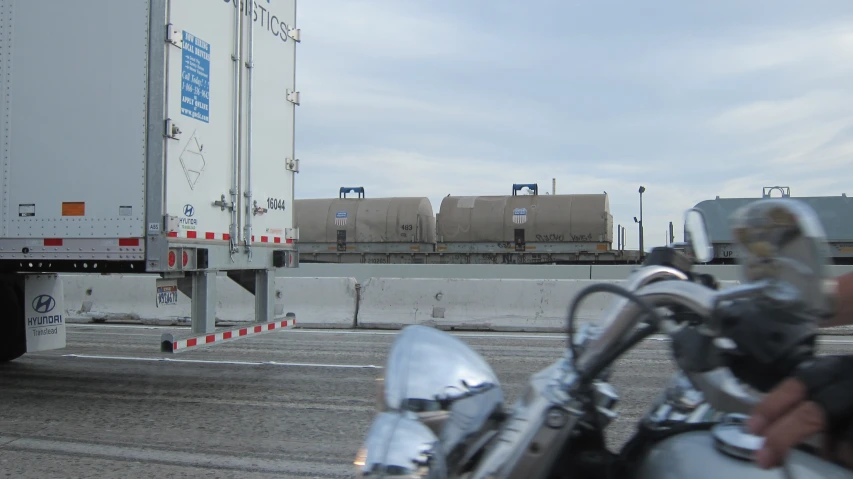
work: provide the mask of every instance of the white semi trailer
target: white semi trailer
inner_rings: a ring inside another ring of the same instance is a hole
[[[136,273],[158,275],[151,299],[166,307],[181,290],[191,298],[193,332],[210,335],[214,330],[217,272],[223,272],[255,295],[256,323],[275,324],[276,312],[275,278],[277,269],[298,267],[297,232],[293,223],[294,178],[299,166],[294,154],[295,107],[300,103],[295,81],[295,44],[301,39],[296,24],[296,0],[48,0],[0,0],[0,131],[2,147],[2,197],[0,231],[0,361],[10,361],[27,352],[66,347],[62,273]]]

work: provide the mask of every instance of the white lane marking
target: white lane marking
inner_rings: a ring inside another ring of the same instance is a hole
[[[66,328],[82,328],[105,329],[148,329],[152,330],[161,329],[170,329],[187,328],[189,327],[177,326],[164,326],[150,325],[128,324],[109,324],[87,323],[66,323]]]
[[[231,365],[251,366],[270,365],[275,366],[298,367],[337,368],[356,369],[385,369],[381,366],[369,365],[324,364],[316,363],[287,363],[271,361],[264,361],[260,362],[252,361],[201,360],[187,359],[156,358],[113,356],[72,354],[61,355],[64,357],[86,359],[95,359],[150,362],[166,362],[187,363],[208,364]]]
[[[89,337],[94,338],[96,334],[96,336],[109,336],[132,337],[143,337],[145,338],[160,337],[160,333],[152,333],[114,332],[101,332],[103,331],[92,332],[74,331],[70,334],[87,335],[92,335]]]
[[[853,344],[853,339],[818,339],[817,341],[818,343],[827,344]]]

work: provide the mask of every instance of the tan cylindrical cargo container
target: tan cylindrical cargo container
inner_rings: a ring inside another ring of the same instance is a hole
[[[424,197],[392,197],[390,198],[360,198],[299,199],[294,201],[295,223],[299,229],[300,243],[338,243],[342,231],[346,232],[345,241],[349,243],[435,243],[435,218],[430,200]]]
[[[437,219],[437,231],[439,243],[512,242],[518,240],[517,229],[524,232],[523,242],[570,243],[611,243],[613,238],[613,228],[608,196],[604,194],[576,194],[568,195],[470,196],[466,197],[456,196],[445,197],[442,201]]]

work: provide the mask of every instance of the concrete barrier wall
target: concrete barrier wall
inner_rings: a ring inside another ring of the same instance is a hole
[[[424,324],[446,329],[521,331],[553,331],[565,329],[569,300],[590,281],[558,280],[452,279],[415,279],[371,278],[362,285],[358,321],[359,328],[380,328],[397,329],[405,325]],[[606,305],[609,299],[597,294],[585,300],[583,309],[577,317],[582,320],[594,318]]]
[[[606,282],[618,284],[622,281],[558,280],[449,279],[415,279],[371,278],[361,286],[360,302],[357,322],[359,328],[396,329],[413,324],[429,325],[443,329],[466,330],[528,331],[535,332],[566,331],[568,307],[580,291],[594,283]],[[617,297],[608,293],[596,293],[584,299],[576,316],[576,325],[591,321],[598,321]],[[723,282],[723,287],[731,287],[736,282]]]
[[[155,300],[155,275],[62,275],[65,294],[66,317],[75,322],[106,321],[131,321],[149,324],[162,324],[175,325],[190,324],[190,298],[179,292],[178,305],[157,307]],[[357,283],[354,278],[276,278],[276,316],[283,316],[288,312],[296,312],[298,324],[309,327],[353,328],[357,297],[356,287]],[[216,318],[218,323],[254,322],[254,296],[226,276],[217,276],[217,305]]]
[[[428,324],[443,328],[518,331],[563,331],[568,306],[577,293],[589,284],[602,281],[621,283],[634,268],[629,266],[395,265],[322,265],[325,276],[276,278],[277,304],[276,314],[296,313],[298,327],[347,328],[397,328],[409,324]],[[131,320],[151,324],[188,325],[190,321],[190,299],[180,293],[178,306],[157,307],[155,303],[155,275],[63,275],[67,316],[73,321]],[[224,275],[217,277],[217,323],[250,322],[254,320],[254,297]],[[611,294],[598,293],[585,300],[578,316],[579,321],[599,320],[605,308],[616,298]],[[699,266],[698,270],[716,275],[726,288],[736,283],[738,268],[730,266]],[[334,276],[343,266],[343,272],[352,273],[361,266],[361,273],[381,271],[389,276],[364,278]],[[512,278],[512,273],[518,276],[557,275],[562,271],[571,276],[581,276],[584,269],[595,279],[558,278]],[[850,266],[832,266],[833,273],[839,275],[853,270]],[[504,270],[506,278],[482,278]],[[454,271],[463,278],[440,277]]]
[[[340,328],[353,328],[355,324],[356,311],[358,299],[357,282],[355,278],[347,277],[345,278],[277,278],[276,283],[277,290],[281,291],[280,303],[284,305],[286,311],[296,313],[297,327]]]
[[[591,266],[586,265],[429,265],[381,264],[331,264],[301,263],[298,268],[281,271],[278,275],[290,277],[354,277],[362,284],[370,278],[428,278],[513,279],[590,279]]]
[[[351,277],[364,284],[369,278],[446,278],[497,279],[564,279],[625,280],[637,266],[633,265],[417,265],[383,264],[321,264],[303,263],[296,269],[283,270],[279,274],[283,277]],[[715,275],[719,280],[738,280],[738,267],[729,265],[698,265],[695,270]],[[829,268],[836,276],[853,271],[853,266],[844,266],[834,265]]]

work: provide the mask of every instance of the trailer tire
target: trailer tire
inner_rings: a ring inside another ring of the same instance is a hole
[[[18,358],[26,353],[26,338],[23,305],[23,291],[17,284],[11,281],[0,281],[0,363],[11,361]]]

